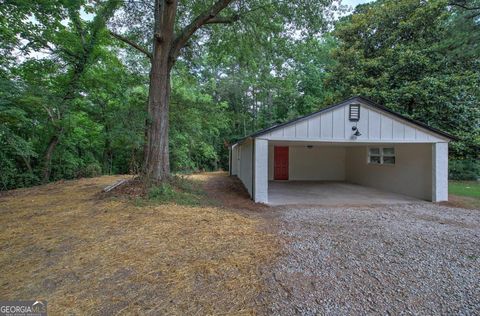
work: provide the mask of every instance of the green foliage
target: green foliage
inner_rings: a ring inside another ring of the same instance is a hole
[[[99,163],[98,162],[96,163],[91,163],[86,165],[84,170],[83,175],[85,177],[93,177],[100,176],[102,173],[102,169]]]
[[[339,99],[355,95],[364,95],[401,113],[457,136],[461,140],[452,146],[451,153],[456,157],[478,158],[480,147],[480,74],[478,64],[478,57],[465,54],[452,59],[446,44],[457,40],[458,35],[453,34],[463,30],[455,29],[459,16],[464,14],[441,0],[428,1],[408,0],[380,0],[358,7],[355,13],[342,19],[336,26],[334,34],[340,43],[332,55],[336,61],[328,80],[328,86],[335,90]],[[477,23],[469,32],[461,35],[465,37],[478,36],[480,27]],[[470,53],[473,48],[468,44],[462,45],[460,40],[457,44]]]
[[[23,187],[27,187],[38,183],[38,178],[31,172],[27,170],[17,167],[18,163],[15,157],[10,156],[7,150],[3,149],[4,150],[0,150],[0,190],[5,190],[13,188]]]
[[[201,188],[201,184],[181,176],[173,176],[169,181],[153,187],[148,190],[148,200],[154,202],[163,204],[172,203],[183,205],[191,205],[189,206],[204,204],[206,200],[205,197],[205,192]]]
[[[228,144],[257,130],[306,114],[353,95],[364,95],[397,111],[457,136],[461,141],[450,143],[450,153],[456,160],[451,162],[450,177],[457,179],[478,178],[478,162],[480,150],[480,89],[478,0],[464,1],[381,0],[358,6],[353,14],[343,17],[327,32],[326,8],[335,9],[328,0],[291,2],[254,0],[230,6],[224,16],[240,14],[240,21],[226,25],[210,25],[198,31],[173,68],[170,113],[170,150],[172,171],[177,173],[228,168]],[[59,139],[51,158],[49,180],[95,176],[101,174],[138,173],[142,167],[148,90],[148,60],[110,38],[104,27],[105,20],[121,5],[108,27],[115,28],[129,24],[128,36],[150,47],[153,11],[137,2],[67,0],[63,1],[8,1],[0,6],[0,190],[39,184],[44,176],[47,149],[53,140]],[[195,185],[176,180],[163,187],[154,188],[149,197],[165,201],[195,200]],[[177,30],[212,1],[180,2]],[[84,20],[82,12],[88,12],[89,18]]]
[[[170,201],[174,198],[176,193],[175,192],[174,188],[168,183],[164,183],[158,186],[155,186],[149,189],[148,196],[149,199],[153,199],[163,201]]]
[[[330,52],[336,45],[335,40],[328,35],[321,39],[314,37],[304,41],[282,39],[270,45],[279,45],[275,48],[267,47],[269,55],[269,61],[264,55],[255,55],[249,64],[243,65],[240,59],[229,58],[228,62],[223,60],[222,70],[217,70],[219,66],[212,66],[216,61],[207,60],[208,64],[202,64],[203,69],[212,69],[211,73],[206,71],[201,74],[214,78],[216,82],[210,86],[211,94],[216,96],[219,100],[228,104],[230,122],[229,133],[226,137],[228,141],[236,140],[260,129],[298,117],[319,109],[333,100],[333,90],[325,87],[326,69],[332,66],[333,62],[330,56]]]
[[[453,0],[448,2],[450,6],[449,24],[448,33],[448,37],[443,40],[440,45],[449,58],[453,59],[462,60],[473,58],[477,58],[480,54],[480,34],[479,27],[480,5],[480,0]]]
[[[226,134],[229,124],[229,118],[227,115],[227,103],[215,102],[211,96],[201,91],[194,79],[180,73],[173,79],[173,89],[171,99],[170,121],[171,135],[170,139],[171,163],[172,170],[182,172],[204,170],[218,170],[220,158],[218,154],[220,148],[225,145],[222,137]]]
[[[456,180],[480,180],[480,160],[451,160],[449,163],[449,179]]]

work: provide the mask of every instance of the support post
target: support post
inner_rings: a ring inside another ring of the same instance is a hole
[[[233,149],[230,145],[229,147],[229,175],[232,176],[232,161]]]
[[[254,194],[254,201],[258,203],[268,203],[268,140],[260,139],[256,138],[254,144],[255,144],[254,155]]]
[[[436,143],[432,144],[432,202],[448,201],[448,143]]]
[[[232,146],[230,150],[230,175],[235,176],[239,174],[239,148],[237,144],[236,144]]]

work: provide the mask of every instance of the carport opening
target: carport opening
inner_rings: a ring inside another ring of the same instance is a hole
[[[269,204],[320,204],[331,205],[403,203],[430,199],[432,190],[432,144],[343,144],[281,143],[272,142],[269,146],[269,179],[268,198]]]

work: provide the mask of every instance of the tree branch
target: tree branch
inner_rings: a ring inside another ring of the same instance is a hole
[[[52,54],[58,55],[59,53],[63,53],[68,56],[75,60],[76,59],[80,58],[80,56],[72,51],[63,47],[59,47],[59,46],[52,47],[50,44],[44,37],[40,36],[36,36],[30,41],[36,44],[38,44],[42,46],[42,48],[49,50]],[[29,47],[28,43],[26,46]]]
[[[204,23],[206,24],[231,24],[239,20],[240,16],[238,15],[234,15],[230,17],[215,17],[211,18]]]
[[[83,47],[87,46],[86,45],[85,35],[85,31],[82,26],[81,20],[79,12],[81,8],[74,7],[76,8],[69,7],[68,10],[70,20],[72,21],[75,29],[80,38]]]
[[[170,58],[172,63],[176,60],[182,47],[184,47],[187,42],[192,35],[200,28],[205,24],[222,23],[228,23],[219,21],[221,20],[225,21],[224,18],[217,18],[218,13],[227,7],[233,0],[218,0],[209,8],[203,12],[198,16],[177,35],[172,46],[170,54]],[[210,23],[207,21],[211,21]]]
[[[465,3],[455,2],[452,2],[448,3],[448,5],[453,6],[457,6],[466,10],[470,10],[468,11],[475,10],[480,10],[480,7],[468,7]]]
[[[110,35],[119,40],[129,45],[145,55],[150,59],[152,59],[152,53],[150,52],[145,48],[131,40],[121,35],[109,30]]]

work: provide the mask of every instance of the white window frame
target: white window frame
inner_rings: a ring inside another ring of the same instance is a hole
[[[394,166],[396,163],[396,151],[394,146],[369,146],[371,147],[367,147],[367,163],[373,165],[387,165]],[[393,157],[394,158],[394,162],[393,163],[387,162],[384,161],[384,157],[388,157],[389,158]],[[384,153],[384,149],[393,149],[393,154],[386,154]],[[371,157],[379,157],[379,163],[371,161]],[[379,150],[379,154],[373,154],[371,153],[371,149],[377,149]]]

